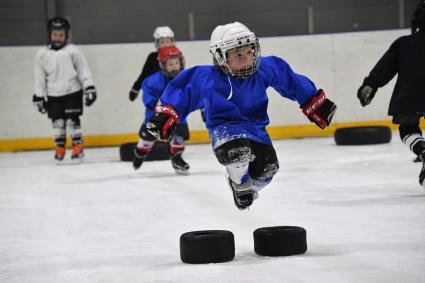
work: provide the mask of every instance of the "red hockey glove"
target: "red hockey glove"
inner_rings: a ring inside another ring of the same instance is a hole
[[[178,123],[178,115],[175,109],[169,104],[163,106],[157,106],[155,110],[155,114],[149,121],[146,125],[147,131],[152,135],[158,139],[163,140],[167,140],[173,133]]]
[[[332,101],[326,98],[324,91],[320,89],[314,97],[306,104],[301,107],[303,112],[308,118],[312,122],[313,122],[322,129],[326,128],[330,123],[336,111],[337,107]]]

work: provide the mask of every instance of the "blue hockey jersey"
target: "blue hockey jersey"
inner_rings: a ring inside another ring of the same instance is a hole
[[[154,114],[155,107],[157,104],[160,98],[170,81],[162,71],[158,71],[153,74],[145,78],[143,81],[141,88],[143,92],[141,99],[146,108],[144,120],[144,123],[147,123]],[[182,119],[182,123],[186,123],[186,119]]]
[[[182,72],[170,82],[160,99],[162,105],[170,104],[174,107],[179,115],[179,119],[185,119],[190,112],[203,108],[206,116],[206,124],[214,149],[228,141],[240,138],[244,138],[266,144],[272,144],[271,140],[265,128],[270,123],[267,112],[268,100],[266,90],[270,85],[282,96],[292,100],[296,100],[300,105],[306,104],[317,92],[315,85],[305,76],[294,73],[290,66],[283,59],[272,56],[262,57],[259,69],[247,79],[243,80],[228,76],[218,68],[213,66],[198,66],[190,68]]]

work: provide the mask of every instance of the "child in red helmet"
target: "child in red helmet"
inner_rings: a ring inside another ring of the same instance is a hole
[[[151,150],[155,142],[155,138],[150,135],[146,135],[146,124],[151,119],[154,114],[155,108],[163,92],[171,80],[184,69],[185,62],[182,52],[176,47],[172,45],[159,48],[157,59],[161,70],[148,77],[143,81],[142,88],[143,92],[142,99],[146,109],[144,122],[139,132],[140,138],[135,153],[135,157],[133,161],[133,167],[137,170],[142,164]],[[185,146],[183,141],[189,137],[187,121],[183,120],[179,125],[174,133],[169,140],[169,150],[171,154],[172,165],[177,174],[188,174],[189,166],[183,159],[182,156]]]

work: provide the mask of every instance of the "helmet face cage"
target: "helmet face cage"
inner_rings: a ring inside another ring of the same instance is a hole
[[[417,5],[415,10],[411,18],[410,24],[411,26],[411,32],[414,33],[418,32],[419,31],[424,31],[425,29],[425,1],[423,0],[421,0]]]
[[[70,25],[67,19],[60,17],[56,17],[51,19],[50,19],[47,24],[47,29],[50,37],[52,30],[64,30],[65,32],[66,38],[68,38],[68,34],[70,29]]]
[[[163,72],[167,77],[167,78],[171,79],[178,75],[181,71],[185,69],[185,60],[183,56],[172,56],[168,57],[164,60],[159,62],[161,69]],[[176,71],[171,71],[170,73],[167,69],[167,61],[173,58],[178,58],[180,61],[180,66],[181,64],[180,70]]]
[[[185,68],[185,61],[184,57],[182,53],[177,47],[173,46],[167,46],[169,47],[164,47],[159,50],[158,59],[159,64],[161,69],[166,76],[170,79],[174,78],[175,76]],[[174,58],[178,58],[180,62],[180,70],[177,70],[169,72],[167,69],[167,62],[169,59],[173,59]]]
[[[158,50],[159,46],[158,43],[160,39],[165,38],[169,38],[171,41],[173,45],[174,43],[174,33],[170,27],[166,26],[160,26],[155,29],[153,36],[155,40],[155,46]]]
[[[230,45],[226,48],[220,47],[216,48],[215,52],[213,54],[213,62],[215,66],[219,67],[222,71],[228,75],[233,76],[237,78],[242,80],[247,78],[256,72],[260,64],[261,52],[259,41],[255,36],[250,36],[243,41],[247,44],[243,44],[241,40],[237,40],[236,46]],[[228,63],[228,51],[234,49],[245,47],[251,46],[253,53],[253,62],[252,66],[248,67],[248,68],[236,71],[232,71]]]
[[[158,50],[160,48],[159,43],[160,40],[164,38],[169,38],[171,40],[171,44],[174,45],[174,38],[172,37],[162,37],[155,39],[155,46]]]
[[[58,50],[65,46],[69,37],[70,24],[69,23],[67,19],[60,17],[56,17],[51,19],[47,22],[48,38],[48,42],[53,50]],[[52,31],[54,31],[55,30],[61,30],[65,32],[65,40],[64,42],[54,41],[51,40]]]

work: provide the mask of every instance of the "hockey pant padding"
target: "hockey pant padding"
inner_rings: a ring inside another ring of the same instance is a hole
[[[254,143],[254,154],[256,158],[250,163],[249,169],[249,173],[252,179],[253,187],[257,191],[261,189],[271,182],[273,176],[277,173],[279,169],[279,165],[276,153],[272,145],[263,144],[259,143]]]
[[[216,157],[221,164],[226,166],[226,169],[232,181],[239,185],[245,183],[248,179],[252,179],[252,188],[259,190],[271,182],[272,178],[279,171],[279,165],[276,153],[272,145],[269,145],[245,139],[237,139],[223,144],[215,150]]]
[[[55,145],[59,147],[64,147],[66,142],[66,132],[65,123],[64,119],[55,119],[57,120],[52,120],[52,126]]]
[[[76,117],[68,118],[67,117],[66,124],[67,130],[71,137],[72,144],[74,145],[83,143],[83,138],[82,133],[81,124],[80,120],[78,116],[74,116]]]
[[[412,152],[418,156],[422,156],[421,155],[425,150],[425,140],[422,136],[422,132],[420,128],[419,129],[419,124],[403,124],[399,126],[400,137],[402,141]]]

